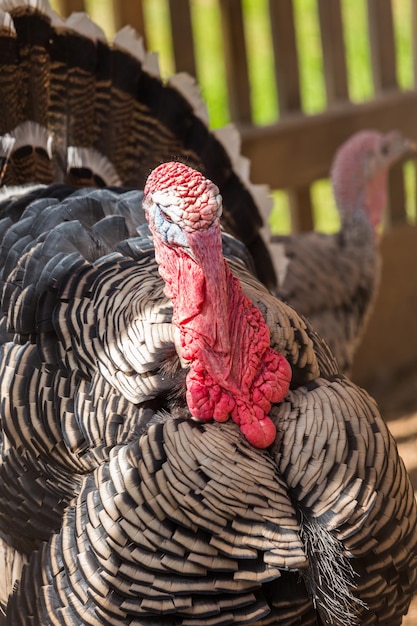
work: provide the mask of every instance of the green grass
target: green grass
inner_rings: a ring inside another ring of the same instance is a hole
[[[223,126],[230,121],[227,100],[227,85],[218,0],[190,0],[198,80],[207,107],[212,128]],[[255,124],[262,125],[274,123],[279,119],[278,101],[275,86],[271,33],[268,12],[268,0],[242,0],[246,43],[248,52],[248,66],[251,94],[252,117]],[[326,95],[323,74],[323,62],[316,0],[294,0],[294,13],[296,21],[296,37],[299,59],[302,104],[306,113],[313,114],[326,109]],[[342,0],[342,13],[346,49],[349,93],[352,101],[359,102],[374,97],[367,26],[366,0]],[[169,76],[174,71],[173,51],[169,23],[168,0],[143,0],[149,49],[158,52],[162,76]],[[398,84],[403,88],[413,88],[411,0],[392,0],[397,58]],[[329,182],[323,179],[312,186],[315,228],[331,233],[338,228],[338,219]],[[288,232],[292,227],[286,194],[281,190],[273,190],[274,207],[271,217],[272,232]],[[86,5],[93,19],[98,22],[110,37],[114,32],[111,0],[86,0]],[[410,163],[405,169],[407,196],[414,201],[414,168]],[[409,220],[415,220],[415,202],[409,201]],[[58,7],[60,0],[52,0],[53,6]]]
[[[408,161],[404,166],[405,189],[407,201],[406,210],[407,218],[410,224],[416,224],[416,217],[417,213],[416,206],[416,171],[414,162]]]
[[[272,190],[273,205],[270,216],[270,226],[272,234],[289,234],[292,229],[292,225],[290,208],[288,194],[282,190]]]
[[[394,28],[395,39],[398,56],[397,70],[399,85],[405,89],[412,89],[414,80],[412,57],[412,25],[411,4],[411,0],[393,0]]]
[[[300,81],[303,110],[307,113],[313,114],[323,110],[326,104],[325,88],[323,74],[323,63],[320,39],[320,32],[315,0],[293,0],[296,29],[296,37],[299,60]]]
[[[172,40],[169,21],[169,10],[167,0],[151,0],[143,3],[145,20],[147,27],[147,43],[149,52],[157,52],[158,56],[161,73],[165,76],[171,75],[174,71],[173,48]]]
[[[369,44],[367,33],[367,19],[366,2],[359,0],[342,0],[342,17],[344,24],[344,38],[346,49],[346,56],[348,79],[348,86],[351,99],[355,102],[366,100],[371,98],[373,94],[373,85]]]

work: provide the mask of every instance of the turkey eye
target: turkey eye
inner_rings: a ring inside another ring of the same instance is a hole
[[[385,156],[387,156],[389,152],[389,145],[385,143],[381,145],[381,154]]]
[[[165,212],[161,206],[159,206],[159,207],[161,214],[166,221],[173,223],[173,221],[171,217]]]

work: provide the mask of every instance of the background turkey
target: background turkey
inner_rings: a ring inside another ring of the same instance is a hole
[[[387,197],[387,182],[389,166],[413,148],[412,144],[396,132],[384,134],[373,131],[361,131],[350,138],[339,150],[334,159],[331,176],[336,204],[339,211],[341,226],[339,233],[330,235],[313,231],[298,233],[288,236],[274,236],[272,248],[278,276],[278,286],[275,293],[294,307],[298,313],[306,315],[331,348],[343,372],[350,374],[354,354],[372,311],[380,279],[380,263],[379,243]]]
[[[1,209],[2,310],[0,368],[1,411],[0,524],[2,543],[1,598],[7,624],[231,624],[236,623],[281,624],[400,624],[416,585],[416,511],[412,490],[395,445],[373,401],[341,375],[327,347],[295,311],[272,296],[254,275],[250,256],[241,242],[223,233],[222,247],[233,274],[229,274],[217,252],[212,265],[226,274],[230,301],[243,304],[245,315],[215,298],[210,308],[227,313],[221,320],[205,318],[211,332],[201,335],[210,343],[215,323],[227,362],[219,365],[224,381],[212,376],[210,351],[193,352],[185,339],[200,329],[189,324],[203,305],[205,292],[196,282],[195,251],[179,253],[190,274],[183,272],[186,315],[171,306],[178,296],[169,280],[162,239],[189,246],[210,228],[216,229],[221,202],[217,189],[192,170],[189,183],[166,169],[154,171],[147,188],[146,205],[154,237],[152,241],[141,206],[142,192],[119,187],[139,181],[122,180],[112,159],[103,160],[83,143],[60,137],[60,123],[52,133],[36,116],[37,125],[3,130],[3,152],[14,151],[4,175],[8,184],[37,183],[43,175],[72,182],[111,184],[113,189],[78,189],[60,184],[6,189]],[[146,158],[163,161],[175,154],[206,171],[202,154],[215,170],[220,163],[225,197],[230,183],[237,207],[251,206],[224,150],[178,93],[145,74],[139,74],[156,96],[155,111],[104,81],[92,119],[96,121],[109,92],[133,111],[145,110],[144,136],[151,137]],[[5,71],[16,71],[16,59],[27,61],[31,71],[23,75],[57,76],[49,114],[63,119],[89,87],[84,69],[71,63],[71,38],[103,52],[103,60],[114,56],[102,42],[95,46],[80,35],[69,36],[63,26],[50,30],[49,21],[30,8],[2,17]],[[43,91],[26,82],[9,79],[2,86],[12,108],[36,106],[40,115]],[[205,140],[194,151],[179,140],[183,132],[188,139],[199,126]],[[181,131],[176,140],[169,123],[160,122],[178,105]],[[13,56],[20,22],[22,37],[37,39]],[[208,421],[198,402],[208,395],[216,421]],[[32,32],[27,12],[33,13],[37,28]],[[253,357],[257,335],[265,342]],[[138,119],[133,113],[126,144]],[[207,222],[195,235],[192,223]],[[237,337],[253,338],[249,346],[238,342]],[[268,363],[277,360],[279,377]],[[197,391],[190,382],[205,380]],[[141,185],[154,164],[147,164]],[[240,361],[247,365],[234,377]],[[167,297],[159,271],[165,274]],[[259,429],[269,437],[259,442]],[[159,270],[154,245],[158,245]]]

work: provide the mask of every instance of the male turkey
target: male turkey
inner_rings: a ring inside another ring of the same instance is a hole
[[[298,313],[307,316],[315,328],[329,344],[343,373],[350,374],[355,351],[366,327],[372,310],[379,285],[381,264],[379,245],[380,234],[387,197],[387,179],[389,167],[412,148],[412,144],[396,132],[383,134],[376,131],[359,131],[343,144],[335,156],[331,171],[331,179],[341,224],[340,232],[330,235],[312,231],[283,236],[273,236],[271,248],[277,272],[278,287],[273,292],[294,307]]]
[[[218,188],[198,172],[181,163],[167,163],[152,172],[145,187],[144,206],[150,230],[146,226],[140,191],[78,189],[55,184],[3,203],[1,228],[2,306],[0,372],[2,435],[2,462],[0,468],[0,523],[3,551],[1,590],[7,625],[103,624],[217,625],[242,623],[259,625],[399,625],[417,585],[417,516],[413,490],[391,435],[370,396],[340,375],[326,346],[294,310],[272,296],[249,269],[244,246],[220,231],[219,221],[222,201]]]
[[[251,195],[234,170],[234,162],[177,89],[150,75],[140,61],[118,47],[110,48],[98,34],[85,36],[56,17],[46,6],[42,11],[8,1],[0,23],[0,117],[6,188],[0,208],[1,321],[0,328],[1,461],[0,466],[0,599],[6,625],[179,625],[276,624],[291,625],[400,624],[417,584],[416,512],[412,488],[393,441],[372,399],[339,374],[334,358],[315,332],[293,309],[273,297],[254,274],[251,257],[242,243],[218,229],[224,195],[225,227],[247,242],[259,269],[259,215]],[[97,185],[108,189],[75,188],[62,182]],[[143,205],[143,193],[122,186],[142,187],[148,178]],[[174,157],[189,164],[159,164]],[[273,273],[264,273],[265,282],[273,285]],[[83,17],[76,28],[87,28]]]

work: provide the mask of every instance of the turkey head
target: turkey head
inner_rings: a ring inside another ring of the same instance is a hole
[[[152,172],[145,185],[144,208],[154,240],[155,253],[161,275],[165,283],[165,293],[173,302],[174,313],[173,322],[180,331],[182,356],[190,365],[186,383],[188,406],[193,417],[206,421],[213,419],[222,422],[230,417],[238,424],[250,443],[261,448],[269,446],[275,439],[275,427],[267,415],[272,403],[281,401],[286,395],[291,377],[290,366],[284,357],[270,347],[269,329],[260,312],[243,293],[238,279],[234,277],[222,253],[220,218],[222,210],[222,199],[217,186],[197,171],[179,162],[170,162],[161,165]]]

